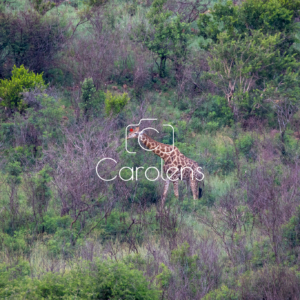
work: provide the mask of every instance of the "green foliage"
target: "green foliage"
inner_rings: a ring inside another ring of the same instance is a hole
[[[230,1],[223,4],[216,4],[210,14],[201,14],[198,23],[200,30],[200,35],[210,39],[210,56],[208,60],[211,70],[206,74],[223,92],[228,104],[237,119],[253,115],[261,117],[266,115],[268,104],[260,99],[264,94],[267,83],[278,87],[279,80],[282,84],[282,74],[285,74],[290,67],[294,69],[299,67],[295,59],[297,52],[293,45],[297,42],[296,35],[296,29],[294,19],[299,15],[300,1],[264,0],[248,0],[237,6]],[[288,84],[290,79],[286,78]]]
[[[115,238],[117,237],[122,238],[122,236],[121,235],[125,233],[129,225],[126,224],[126,221],[127,213],[123,213],[115,211],[113,211],[108,218],[107,218],[104,223],[104,220],[100,226],[103,231],[101,235],[104,240],[109,239]]]
[[[0,127],[0,139],[1,141],[5,141],[5,145],[7,148],[11,147],[14,143],[15,125],[16,124],[12,123],[6,122],[8,123],[2,123]]]
[[[236,115],[237,111],[244,116],[248,116],[255,113],[261,107],[254,98],[254,87],[259,88],[263,81],[271,79],[270,75],[272,74],[273,78],[280,75],[281,72],[291,65],[297,66],[294,58],[290,56],[280,57],[279,50],[276,50],[276,47],[280,41],[279,35],[270,36],[266,36],[259,32],[254,32],[250,35],[245,37],[239,36],[236,40],[232,40],[230,35],[225,32],[218,35],[218,42],[210,49],[211,57],[207,60],[211,69],[206,76],[211,79],[215,84],[221,88],[226,98],[228,105]]]
[[[241,5],[234,5],[232,1],[228,1],[225,3],[217,3],[209,14],[200,14],[200,17],[198,21],[198,26],[200,30],[200,35],[212,39],[212,41],[217,42],[218,36],[220,33],[225,31],[232,39],[236,39],[241,34],[247,36],[252,30],[261,30],[263,34],[272,35],[280,33],[282,39],[280,45],[281,51],[287,51],[297,40],[295,33],[295,25],[294,20],[299,14],[300,4],[300,0],[246,0],[241,3]],[[294,51],[296,49],[290,49]]]
[[[59,14],[55,13],[53,10],[46,14],[48,10],[54,7],[52,1],[42,0],[36,0],[18,1],[13,1],[14,10],[10,5],[6,5],[6,10],[0,14],[0,78],[8,78],[14,65],[18,67],[22,65],[39,74],[43,72],[45,80],[52,78],[55,72],[59,72],[57,68],[58,64],[54,64],[58,54],[66,40],[71,35],[70,26],[70,22],[66,21],[65,13],[61,9]]]
[[[115,115],[120,113],[129,101],[129,97],[127,93],[123,93],[122,95],[117,94],[113,95],[110,91],[107,91],[105,94],[105,111],[106,115],[110,115],[111,114]]]
[[[56,6],[54,2],[41,0],[31,0],[31,2],[34,8],[39,14],[43,15],[45,14],[54,7]]]
[[[1,272],[0,281],[0,297],[4,299],[6,295],[13,294],[15,289],[19,284],[18,284],[24,277],[29,275],[30,273],[30,264],[26,261],[22,259],[20,259],[10,267],[3,263],[0,263],[0,274]]]
[[[130,299],[139,300],[158,299],[158,293],[154,289],[148,290],[148,283],[145,278],[141,272],[132,268],[129,264],[128,266],[123,263],[104,263],[101,265],[99,265],[97,279],[98,285],[96,289],[98,295],[98,299],[117,299],[132,300]]]
[[[87,107],[90,103],[93,95],[96,91],[96,89],[94,85],[93,80],[92,78],[87,78],[83,81],[81,89],[82,95],[83,106],[86,110],[87,109],[91,107]]]
[[[7,162],[19,162],[23,173],[23,171],[25,171],[28,166],[32,166],[33,165],[35,161],[33,155],[32,156],[33,152],[32,146],[18,146],[14,148],[8,147],[8,151],[5,151],[6,156],[7,158]]]
[[[179,266],[188,269],[185,271],[190,272],[190,274],[191,276],[193,272],[193,268],[195,267],[195,261],[197,260],[197,256],[190,256],[189,254],[189,250],[190,246],[187,242],[184,243],[176,249],[172,251],[171,262],[174,264],[179,264]]]
[[[28,250],[28,246],[25,239],[26,231],[24,230],[18,230],[20,231],[15,231],[13,235],[10,235],[5,233],[1,233],[0,238],[1,236],[1,244],[0,249],[5,251],[12,252],[19,254],[24,253]]]
[[[6,271],[4,265],[0,265],[0,270],[3,269],[4,275],[0,281],[0,297],[8,299],[45,299],[97,299],[106,300],[113,299],[136,300],[153,300],[158,299],[158,291],[152,287],[148,288],[148,283],[142,272],[135,269],[130,265],[127,265],[122,262],[117,263],[109,262],[98,262],[93,267],[84,262],[83,267],[75,266],[71,272],[65,272],[64,274],[56,273],[47,273],[40,279],[31,279],[25,275],[29,275],[29,264],[25,265],[21,261],[17,267],[22,270],[19,276],[23,276],[23,280],[18,280],[8,281],[11,276],[13,269]]]
[[[218,280],[216,274],[207,274],[211,272],[211,270],[207,263],[201,260],[197,254],[193,255],[191,253],[190,246],[186,241],[172,251],[170,261],[170,266],[169,268],[162,264],[162,272],[157,277],[158,282],[163,291],[163,296],[167,291],[167,298],[171,298],[174,293],[173,288],[179,286],[184,286],[185,293],[188,294],[190,299],[198,299],[200,295],[207,293],[208,290],[212,289],[214,285],[213,281]],[[187,281],[189,285],[186,285]]]
[[[283,226],[283,236],[289,248],[294,248],[299,246],[300,244],[300,207],[298,207],[296,214],[291,218],[287,224]]]
[[[86,1],[88,5],[92,7],[99,7],[103,5],[108,1],[106,0],[86,0],[85,3]]]
[[[250,160],[254,161],[256,157],[256,153],[253,149],[255,141],[252,135],[250,134],[244,134],[236,141],[236,145],[241,153],[243,153],[248,160]]]
[[[195,110],[193,119],[191,121],[191,128],[196,132],[202,132],[206,130],[209,132],[213,132],[219,128],[227,125],[232,125],[233,121],[233,111],[229,108],[225,98],[217,95],[208,94],[206,100]]]
[[[126,5],[126,9],[127,9],[129,15],[134,16],[136,14],[137,10],[137,1],[133,1],[133,3],[129,3]]]
[[[46,94],[39,94],[36,99],[40,106],[40,109],[28,108],[27,113],[28,117],[27,122],[31,124],[37,131],[39,141],[45,146],[51,141],[55,141],[57,142],[61,141],[62,136],[59,127],[62,122],[63,116],[67,119],[68,111],[65,110],[64,106],[61,105],[60,101]],[[25,126],[26,122],[18,121],[17,123],[19,127]]]
[[[264,239],[264,240],[254,242],[254,244],[252,250],[252,257],[251,262],[253,266],[254,269],[258,269],[262,267],[267,263],[274,263],[275,261],[275,256],[268,239]]]
[[[145,23],[142,23],[140,27],[138,27],[136,35],[138,41],[142,43],[151,51],[156,54],[160,61],[158,65],[159,74],[162,78],[166,76],[166,63],[167,59],[175,62],[178,66],[184,63],[188,53],[188,46],[190,42],[190,25],[182,21],[180,15],[174,15],[174,13],[164,7],[166,0],[154,0],[147,15],[147,19],[151,28],[147,28]]]
[[[216,158],[217,162],[217,166],[221,169],[223,174],[228,174],[234,170],[236,166],[235,157],[235,152],[234,148],[231,144],[227,143],[225,143],[217,147],[217,154]]]
[[[159,192],[157,189],[156,181],[152,182],[147,179],[142,177],[140,173],[138,173],[139,176],[140,186],[139,190],[136,193],[135,198],[134,196],[135,201],[140,201],[141,199],[146,202],[149,206],[155,203],[158,203],[160,196]],[[152,176],[151,171],[146,174],[150,178],[154,178],[158,175],[156,171],[154,171]]]
[[[215,290],[214,290],[206,295],[203,299],[204,300],[236,300],[240,299],[239,294],[239,293],[233,290],[228,288],[226,285],[222,285],[219,289]]]
[[[28,198],[29,202],[29,205],[32,207],[35,217],[38,213],[42,219],[43,218],[43,214],[47,211],[48,204],[50,200],[52,193],[50,188],[49,183],[52,179],[50,176],[50,172],[53,170],[47,165],[45,165],[44,168],[35,174],[34,177],[30,178],[30,182],[31,190],[30,194]]]
[[[100,89],[97,93],[92,78],[86,78],[81,85],[81,91],[82,93],[81,98],[80,107],[83,111],[84,117],[88,120],[90,116],[97,116],[100,114],[102,106],[104,102],[105,95]]]
[[[21,177],[22,169],[20,163],[21,162],[15,161],[13,162],[9,162],[6,167],[7,179],[8,184],[17,185],[19,185],[20,184],[22,179]]]
[[[5,143],[8,150],[7,152],[8,156],[12,156],[11,148],[15,148],[20,140],[20,134],[25,139],[25,143],[21,146],[24,148],[18,148],[18,158],[14,158],[21,161],[23,165],[29,165],[31,160],[39,156],[42,146],[46,148],[51,141],[60,142],[62,138],[62,133],[60,130],[60,125],[64,119],[63,117],[68,120],[68,113],[59,101],[48,95],[39,93],[36,95],[29,93],[25,93],[22,101],[25,105],[29,106],[26,110],[26,118],[22,118],[19,114],[14,114],[12,120],[13,123],[3,123],[0,127],[0,136],[6,138]]]
[[[22,100],[21,92],[35,88],[44,89],[46,86],[43,79],[43,74],[35,74],[29,71],[22,65],[18,69],[15,65],[12,71],[12,76],[10,80],[4,79],[5,80],[0,79],[0,97],[3,100],[0,102],[0,106],[5,107],[11,110],[17,110],[22,113],[27,106]]]
[[[43,223],[39,226],[44,227],[44,231],[49,234],[53,234],[57,232],[60,229],[66,230],[67,229],[70,227],[72,220],[70,216],[69,215],[61,216],[56,216],[52,217],[48,215],[45,215]],[[40,231],[42,231],[41,228]]]
[[[290,66],[284,74],[267,83],[263,92],[260,96],[260,101],[262,101],[269,111],[273,111],[277,118],[279,128],[282,135],[282,142],[284,142],[284,135],[287,128],[294,116],[299,110],[300,106],[299,100],[300,92],[300,81],[299,72],[294,72]],[[296,67],[295,65],[293,69]]]
[[[178,275],[179,273],[179,278],[176,280],[184,282],[187,280],[191,283],[189,289],[192,295],[195,295],[198,290],[199,290],[199,286],[197,286],[197,282],[201,277],[203,270],[200,269],[198,263],[199,259],[197,255],[190,255],[189,251],[190,245],[185,241],[182,245],[178,246],[178,248],[172,251],[171,260],[172,266],[179,269]]]
[[[172,273],[170,269],[166,266],[163,264],[161,264],[162,272],[156,276],[156,279],[161,289],[166,290],[169,286],[169,284],[172,278]]]

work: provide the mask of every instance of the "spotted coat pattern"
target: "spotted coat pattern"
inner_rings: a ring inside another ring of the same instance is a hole
[[[163,144],[156,141],[147,135],[143,131],[139,132],[139,127],[136,127],[128,136],[128,138],[139,138],[140,142],[145,145],[145,147],[151,150],[155,154],[162,158],[164,161],[163,172],[167,175],[166,178],[162,199],[162,206],[163,208],[167,194],[170,182],[174,183],[173,184],[175,197],[179,197],[178,186],[178,180],[185,180],[190,185],[193,195],[194,200],[198,199],[197,188],[197,183],[202,180],[204,176],[198,164],[194,161],[188,158],[181,153],[177,147],[170,145]]]

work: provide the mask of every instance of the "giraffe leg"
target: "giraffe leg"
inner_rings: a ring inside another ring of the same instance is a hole
[[[170,182],[171,181],[167,180],[165,182],[163,194],[162,199],[161,206],[161,210],[163,209],[165,200],[167,195],[168,190]]]
[[[177,181],[173,181],[174,193],[176,198],[177,197],[178,198],[179,197],[178,184],[178,179]]]
[[[189,185],[190,187],[190,181],[188,177],[185,182],[186,184],[186,189],[188,190]]]
[[[190,184],[190,180],[188,177],[185,181],[186,185],[186,188],[185,197],[188,197],[190,192],[189,189]]]
[[[198,199],[197,190],[197,181],[194,179],[190,179],[190,184],[192,191],[193,194],[193,198],[194,200]]]

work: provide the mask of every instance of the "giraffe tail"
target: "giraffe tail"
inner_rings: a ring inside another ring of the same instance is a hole
[[[203,188],[199,187],[199,194],[198,198],[200,199],[202,196],[202,189]]]
[[[200,185],[199,190],[198,199],[199,199],[203,196],[204,188],[204,182],[202,182],[204,181],[200,182],[201,187]]]

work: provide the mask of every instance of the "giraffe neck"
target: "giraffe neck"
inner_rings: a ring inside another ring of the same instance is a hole
[[[142,143],[155,154],[162,158],[165,162],[169,156],[173,149],[173,146],[160,143],[151,138],[144,133],[143,133],[141,134],[140,134],[139,138]]]

